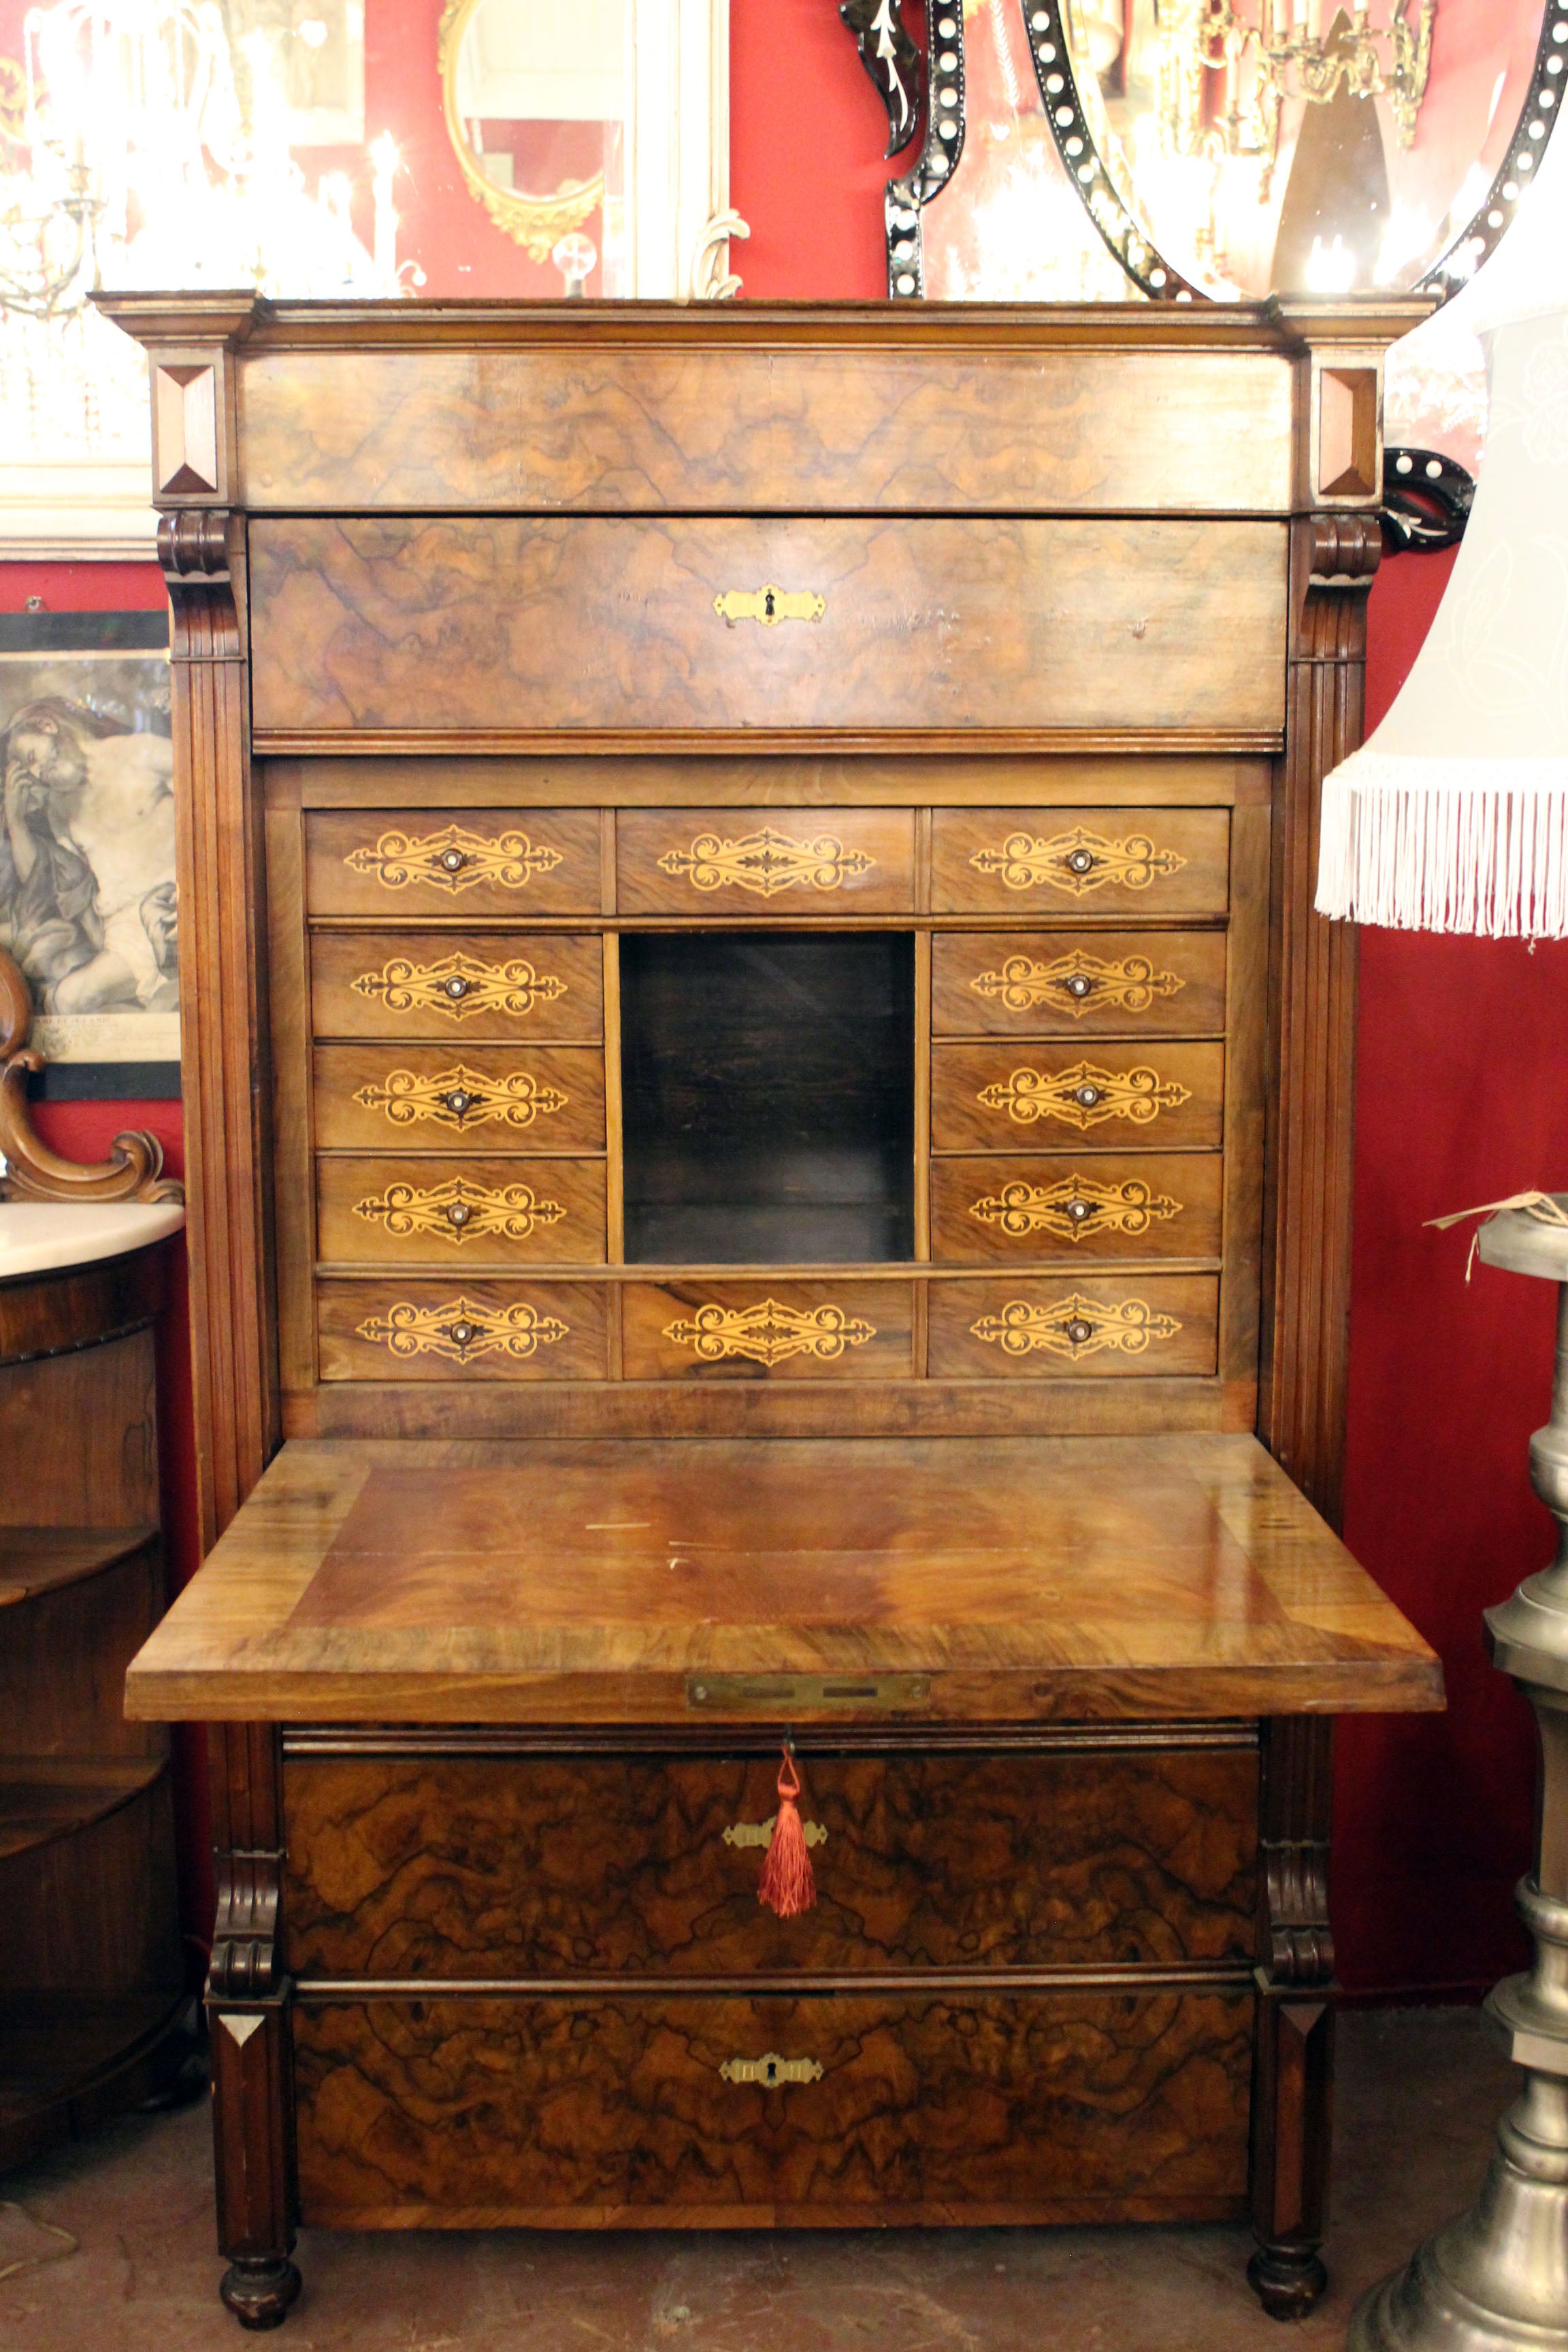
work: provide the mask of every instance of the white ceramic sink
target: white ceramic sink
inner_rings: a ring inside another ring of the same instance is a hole
[[[0,1202],[0,1280],[94,1262],[134,1251],[179,1230],[184,1223],[184,1209],[177,1204]]]

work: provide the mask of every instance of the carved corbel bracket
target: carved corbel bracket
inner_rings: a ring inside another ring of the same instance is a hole
[[[155,1136],[144,1131],[127,1131],[115,1139],[108,1161],[85,1164],[66,1160],[48,1149],[33,1129],[27,1097],[28,1077],[44,1068],[44,1055],[29,1044],[34,1008],[27,982],[13,958],[0,949],[0,1151],[5,1169],[0,1180],[0,1200],[97,1203],[124,1202],[184,1202],[184,1185],[163,1175],[163,1150]]]
[[[217,1896],[206,1999],[216,2003],[263,2001],[282,1994],[286,1986],[277,1969],[277,1945],[280,1896],[282,1851],[272,1848],[220,1850],[215,1854]]]
[[[1260,1975],[1273,1987],[1326,1988],[1332,1982],[1335,1952],[1329,1916],[1328,1877],[1331,1800],[1331,1722],[1310,1717],[1274,1718],[1266,1726],[1260,1799],[1259,1843],[1260,1865],[1257,1957]]]
[[[242,662],[244,656],[229,551],[230,514],[216,509],[184,509],[162,515],[157,529],[158,555],[173,610],[171,661],[174,663]]]

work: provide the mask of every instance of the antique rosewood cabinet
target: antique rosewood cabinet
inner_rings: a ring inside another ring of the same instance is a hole
[[[1358,737],[1364,595],[1378,556],[1381,352],[1418,306],[1056,310],[259,305],[216,296],[108,301],[152,355],[163,557],[175,613],[195,1344],[208,1561],[130,1673],[131,1712],[215,1722],[220,1894],[211,1978],[225,2299],[255,2326],[287,2310],[295,2224],[607,2226],[1254,2218],[1254,2284],[1282,2316],[1320,2292],[1334,1996],[1326,1901],[1331,1717],[1442,1703],[1435,1660],[1336,1542],[1347,1274],[1353,943],[1310,914],[1318,780]],[[820,1901],[787,1920],[756,1903],[782,1737],[795,1737]]]

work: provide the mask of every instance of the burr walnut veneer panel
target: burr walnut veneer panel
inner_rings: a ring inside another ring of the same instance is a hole
[[[1149,1752],[1081,1744],[1064,1752],[911,1752],[811,1755],[803,1766],[819,1902],[810,1912],[782,1921],[755,1898],[777,1799],[775,1758],[715,1755],[302,1755],[287,1766],[286,1967],[299,1978],[468,1979],[668,1970],[680,1975],[1247,1963],[1253,1940],[1258,1759],[1251,1736],[1237,1730],[1226,1742]]]
[[[1121,729],[1133,711],[1145,729],[1276,730],[1283,719],[1286,536],[1279,523],[867,518],[563,520],[295,517],[258,520],[249,539],[254,721],[258,730],[821,730]],[[824,602],[817,620],[726,621],[714,600],[770,583]]]
[[[861,314],[861,347],[812,338],[795,347],[657,350],[610,333],[594,352],[567,351],[542,338],[539,348],[260,352],[244,369],[247,495],[251,509],[681,510],[828,508],[1180,510],[1212,504],[1239,514],[1288,507],[1290,362],[1284,351],[1189,353],[1178,368],[1156,352],[889,348],[900,321],[884,307]]]
[[[302,2000],[295,2015],[301,2216],[307,2224],[488,2226],[514,2222],[667,2225],[689,2218],[751,2227],[781,2220],[1029,2221],[1236,2216],[1246,2196],[1253,1993],[1246,1979],[1193,1991],[914,1991],[902,1995],[618,1995],[609,1988],[569,1999]],[[808,2072],[773,2087],[732,2074],[771,2053]]]

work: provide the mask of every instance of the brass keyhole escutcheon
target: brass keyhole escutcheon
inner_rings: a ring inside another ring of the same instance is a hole
[[[820,622],[826,611],[826,598],[814,591],[787,591],[773,583],[765,583],[755,592],[729,590],[714,597],[714,611],[730,625],[749,618],[771,628],[789,620]]]

